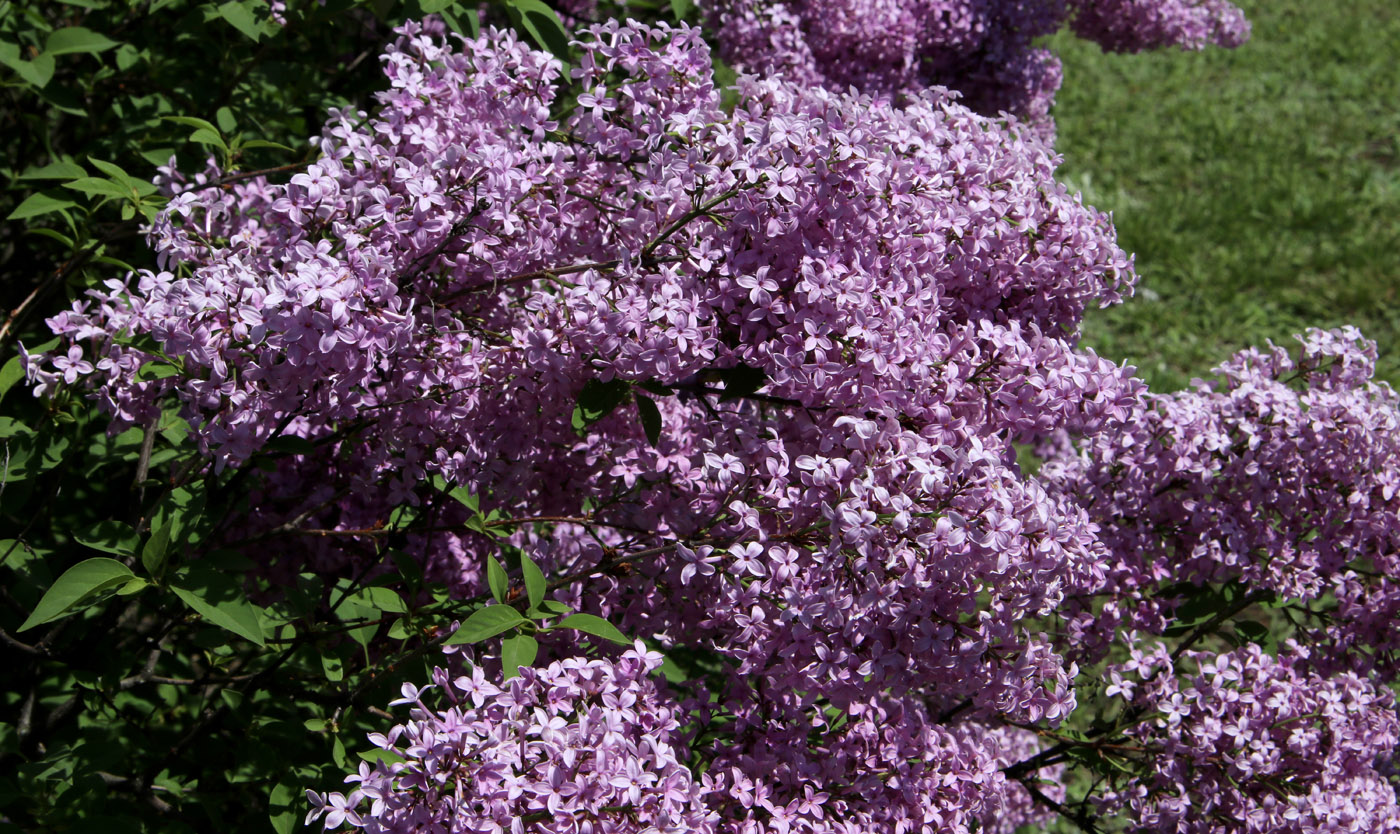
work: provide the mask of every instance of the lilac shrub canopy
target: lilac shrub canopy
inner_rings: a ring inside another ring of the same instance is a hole
[[[1152,457],[1187,429],[1164,402],[1121,367],[1075,346],[1085,306],[1116,303],[1135,278],[1107,218],[1066,193],[1045,146],[930,90],[901,103],[777,78],[740,80],[738,109],[723,111],[698,29],[611,23],[585,30],[567,82],[557,61],[498,30],[459,44],[435,21],[407,25],[383,57],[390,81],[374,113],[333,112],[320,139],[321,159],[283,186],[259,178],[222,189],[166,171],[173,199],[150,233],[163,269],[112,282],[49,322],[66,344],[27,365],[39,390],[82,385],[111,414],[115,428],[144,423],[174,399],[215,468],[240,467],[272,440],[314,441],[260,477],[244,529],[280,542],[248,554],[274,575],[366,567],[357,537],[440,483],[500,522],[468,528],[466,509],[442,511],[412,539],[412,556],[465,600],[487,592],[491,559],[508,547],[552,577],[544,610],[596,614],[642,642],[618,652],[566,630],[543,631],[518,675],[494,639],[447,654],[432,680],[404,683],[405,721],[372,741],[389,755],[351,775],[352,790],[312,794],[312,820],[375,831],[1006,832],[1046,821],[1065,799],[1062,725],[1078,710],[1099,709],[1095,670],[1130,650],[1140,659],[1173,617],[1164,584],[1236,580],[1274,601],[1306,589],[1336,593],[1352,660],[1322,664],[1301,654],[1155,654],[1157,666],[1115,666],[1138,767],[1100,790],[1103,808],[1129,809],[1140,826],[1215,824],[1182,814],[1179,784],[1272,830],[1342,830],[1321,812],[1345,790],[1357,813],[1393,826],[1400,815],[1372,765],[1394,747],[1393,704],[1371,681],[1383,668],[1375,625],[1351,607],[1378,586],[1352,554],[1281,559],[1257,569],[1208,545],[1185,567],[1174,539],[1157,556],[1113,506],[1154,495],[1153,511],[1211,524],[1188,490],[1158,489]],[[1324,494],[1344,477],[1394,484],[1395,401],[1388,388],[1365,380],[1365,345],[1323,333],[1308,343],[1338,362],[1304,374],[1313,397],[1296,420],[1360,421],[1337,472],[1298,448]],[[1394,489],[1381,485],[1339,503],[1322,493],[1287,518],[1352,546],[1394,554]],[[1195,665],[1245,669],[1208,691],[1236,693],[1240,706],[1201,705],[1160,727]],[[1250,732],[1286,748],[1287,760],[1226,767],[1240,749],[1204,730],[1222,717],[1264,721]],[[1254,418],[1244,403],[1237,414],[1283,467],[1291,464],[1279,407]],[[1202,501],[1239,501],[1266,461],[1201,480]],[[1141,481],[1098,475],[1110,450],[1143,457]],[[1317,799],[1282,811],[1265,800],[1274,775]],[[1042,478],[1017,465],[1017,444],[1039,442],[1052,457]],[[1276,379],[1292,369],[1273,353],[1242,369]],[[1295,694],[1257,715],[1242,705],[1282,689]],[[694,662],[662,681],[658,651]],[[1266,727],[1305,714],[1303,738]],[[281,536],[303,522],[340,536]],[[1346,705],[1349,716],[1312,714],[1321,703]]]
[[[965,104],[984,115],[1008,112],[1036,126],[1047,139],[1053,132],[1049,112],[1062,78],[1060,60],[1050,51],[1033,45],[1036,39],[1054,33],[1068,22],[1076,34],[1114,52],[1133,52],[1171,46],[1199,50],[1207,45],[1238,46],[1248,38],[1250,27],[1240,10],[1223,0],[706,0],[701,4],[713,26],[723,59],[744,70],[768,74],[781,73],[800,83],[842,90],[852,86],[871,94],[900,97],[934,85],[959,91]]]
[[[1252,644],[1229,653],[1190,652],[1174,657],[1159,645],[1149,652],[1133,649],[1130,658],[1111,673],[1117,693],[1133,711],[1153,717],[1127,728],[1127,737],[1152,752],[1149,774],[1108,792],[1097,800],[1108,816],[1127,817],[1140,830],[1199,832],[1365,831],[1388,832],[1400,830],[1394,786],[1374,768],[1377,760],[1391,758],[1400,730],[1393,693],[1348,672],[1327,677],[1307,672],[1312,652],[1291,641],[1276,659]]]
[[[1082,650],[1104,645],[1121,629],[1160,630],[1168,609],[1151,592],[1162,583],[1238,583],[1261,597],[1309,602],[1336,601],[1328,616],[1306,623],[1307,644],[1334,648],[1297,663],[1326,672],[1349,670],[1394,682],[1400,669],[1400,529],[1396,522],[1397,494],[1400,490],[1400,400],[1389,385],[1374,380],[1376,349],[1353,328],[1307,333],[1297,357],[1278,347],[1244,351],[1219,368],[1221,379],[1181,393],[1146,397],[1116,435],[1091,438],[1075,447],[1062,436],[1051,440],[1042,479],[1088,509],[1099,526],[1098,538],[1113,554],[1110,570],[1079,591],[1114,598],[1112,611],[1083,609],[1071,617],[1071,630]]]

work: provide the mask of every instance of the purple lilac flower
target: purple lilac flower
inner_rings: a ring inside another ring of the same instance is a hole
[[[1047,142],[1054,136],[1049,110],[1062,79],[1059,58],[1033,44],[1038,37],[1052,34],[1068,22],[1077,34],[1117,53],[1172,46],[1197,50],[1210,43],[1234,48],[1247,39],[1250,27],[1239,10],[1223,0],[830,0],[707,0],[702,4],[715,30],[722,58],[747,71],[782,74],[803,85],[824,84],[841,91],[852,85],[870,94],[903,97],[936,85],[957,91],[968,106],[990,116],[1006,111],[1033,125]]]

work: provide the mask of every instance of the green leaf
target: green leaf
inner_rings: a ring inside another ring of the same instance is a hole
[[[399,576],[406,580],[412,588],[416,589],[421,586],[423,578],[422,567],[418,560],[400,551],[390,551],[390,556],[398,570]]]
[[[0,439],[17,438],[31,438],[36,434],[35,430],[31,428],[24,423],[14,418],[6,416],[0,416]]]
[[[470,492],[467,488],[459,486],[452,489],[448,492],[449,496],[469,509],[474,513],[480,513],[480,502],[478,496]]]
[[[402,763],[406,761],[403,757],[391,751],[378,748],[366,751],[362,751],[357,754],[360,758],[372,764],[377,762],[382,761],[386,764]]]
[[[240,147],[244,150],[265,148],[285,151],[295,153],[295,149],[286,145],[268,140],[256,139],[244,141]]]
[[[676,20],[682,20],[690,13],[694,6],[692,0],[669,0],[669,5]]]
[[[51,33],[46,42],[45,53],[52,55],[79,53],[95,54],[117,46],[118,42],[98,33],[82,27],[75,26],[57,30]]]
[[[109,196],[124,199],[130,195],[129,190],[110,180],[93,177],[82,177],[63,184],[63,187],[79,191],[91,195]]]
[[[439,13],[453,5],[453,0],[419,0],[419,5],[423,14],[432,14]]]
[[[84,106],[85,100],[76,88],[58,84],[50,84],[38,92],[41,99],[49,106],[61,112],[72,115],[87,118],[88,114]]]
[[[17,179],[70,179],[85,176],[86,172],[81,166],[69,161],[60,160],[41,167],[28,169]]]
[[[122,72],[126,72],[141,61],[146,59],[146,54],[131,44],[122,44],[118,49],[114,56],[117,69]]]
[[[200,118],[188,116],[163,116],[163,120],[170,121],[185,126],[200,129],[207,130],[218,135],[218,128],[212,123]]]
[[[41,236],[55,241],[64,246],[66,250],[71,251],[77,248],[74,240],[67,235],[60,233],[53,229],[40,226],[36,226],[26,229],[26,233]]]
[[[116,592],[118,596],[128,596],[138,593],[151,585],[151,583],[145,579],[137,577],[118,588]]]
[[[96,158],[88,157],[89,161],[112,180],[120,185],[134,196],[143,196],[155,193],[157,187],[149,182],[134,178],[119,166]]]
[[[105,557],[99,557],[80,562],[61,575],[45,593],[32,613],[18,628],[20,632],[74,613],[96,602],[105,591],[113,591],[135,578],[135,574],[121,562]]]
[[[74,538],[79,542],[91,548],[110,553],[127,556],[133,555],[140,538],[131,526],[120,521],[108,520],[96,523],[75,534]]]
[[[631,642],[620,630],[604,619],[595,615],[579,613],[569,616],[563,619],[553,627],[573,629],[617,643],[630,646]]]
[[[574,429],[581,433],[590,426],[606,417],[624,401],[630,389],[630,385],[624,380],[615,378],[607,383],[592,378],[586,382],[578,397],[578,401],[573,413],[572,422]]]
[[[320,658],[323,671],[328,681],[333,682],[338,682],[342,680],[344,676],[343,662],[341,658],[331,654],[321,654]]]
[[[1205,624],[1228,608],[1229,602],[1226,589],[1218,590],[1210,585],[1195,586],[1187,585],[1179,594],[1185,598],[1174,612],[1174,621],[1166,631],[1169,636],[1178,636],[1195,627]]]
[[[508,592],[509,583],[507,573],[495,557],[488,557],[487,574],[488,586],[495,601],[499,603],[504,603]]]
[[[659,441],[662,427],[662,418],[656,403],[650,398],[639,394],[634,397],[644,431],[650,445],[655,447]]]
[[[221,131],[226,134],[230,134],[234,132],[236,128],[236,122],[232,112],[227,106],[222,106],[216,112],[216,121]]]
[[[16,383],[25,378],[25,372],[20,357],[16,355],[6,362],[0,369],[0,400]]]
[[[176,487],[160,499],[152,516],[151,529],[157,529],[168,524],[171,528],[171,542],[182,542],[195,526],[202,521],[206,498],[203,484],[193,483],[187,486]]]
[[[524,29],[534,42],[551,53],[562,61],[568,62],[570,50],[569,46],[570,36],[553,9],[540,0],[507,0],[507,12],[515,26]]]
[[[1235,623],[1235,629],[1237,633],[1244,641],[1260,645],[1266,652],[1273,654],[1277,649],[1277,639],[1269,627],[1260,623],[1246,620]]]
[[[530,667],[534,662],[538,653],[538,643],[533,637],[521,634],[504,639],[502,646],[502,662],[504,677],[507,680],[518,675],[520,666]]]
[[[513,608],[505,605],[493,605],[478,610],[466,619],[455,633],[445,641],[445,645],[452,645],[474,643],[494,636],[529,622]]]
[[[53,56],[46,53],[38,55],[31,61],[19,59],[19,50],[14,44],[0,43],[0,64],[6,65],[24,81],[38,89],[43,89],[53,77],[55,64]]]
[[[291,834],[297,829],[301,816],[301,804],[302,798],[297,789],[285,783],[278,783],[271,791],[268,802],[269,819],[276,834]]]
[[[419,510],[411,505],[405,504],[392,509],[388,521],[388,525],[390,529],[403,529],[412,524],[419,517]]]
[[[141,551],[142,564],[151,575],[159,577],[163,572],[168,562],[169,548],[172,529],[173,524],[165,524],[154,530]]]
[[[761,370],[742,364],[729,368],[720,370],[716,373],[724,383],[725,387],[724,392],[720,397],[721,401],[725,401],[740,398],[757,392],[767,381],[765,374]]]
[[[226,142],[220,134],[214,131],[200,129],[193,132],[189,137],[190,141],[206,145],[217,147],[227,152],[228,148]]]
[[[393,590],[387,587],[373,586],[364,588],[348,598],[347,602],[361,609],[362,615],[366,618],[372,618],[381,613],[394,613],[401,614],[407,612],[407,607],[401,597]]]
[[[689,679],[685,671],[672,659],[666,658],[657,671],[665,678],[668,683],[674,684],[683,683]]]
[[[261,646],[265,644],[258,611],[247,599],[243,590],[231,577],[202,566],[192,566],[182,571],[171,588],[181,600],[211,623]]]
[[[31,218],[73,207],[77,202],[57,196],[53,193],[35,193],[28,197],[7,216],[6,220],[18,220]]]
[[[216,11],[217,15],[254,42],[258,41],[264,33],[262,27],[255,18],[251,10],[250,5],[236,0],[231,0],[218,7]]]
[[[457,33],[473,39],[478,38],[480,29],[477,9],[464,9],[462,2],[453,3],[450,7],[439,12],[452,30]]]
[[[37,434],[26,434],[12,444],[5,444],[9,460],[3,461],[3,481],[9,482],[27,479],[52,469],[62,463],[72,445],[69,439],[46,427],[44,431]],[[0,436],[7,438],[11,436],[6,429]]]
[[[180,369],[165,362],[155,361],[146,363],[140,367],[136,374],[136,380],[141,381],[153,381],[176,376],[181,373]]]
[[[138,151],[138,156],[148,162],[153,166],[158,167],[168,165],[171,157],[175,155],[175,148],[156,145],[155,146],[143,147]]]
[[[521,561],[527,595],[530,608],[537,608],[543,600],[547,585],[546,580],[543,573],[536,563],[527,556],[522,554]]]

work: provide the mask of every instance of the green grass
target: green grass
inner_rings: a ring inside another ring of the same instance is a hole
[[[1346,4],[1301,0],[1250,0],[1240,3],[1255,26],[1252,40],[1237,50],[1105,55],[1095,46],[1061,34],[1049,42],[1065,63],[1065,83],[1057,98],[1058,149],[1066,159],[1060,175],[1090,203],[1113,213],[1123,247],[1136,254],[1140,280],[1137,296],[1122,306],[1088,315],[1084,342],[1106,356],[1134,364],[1156,390],[1177,390],[1241,347],[1266,341],[1293,346],[1291,335],[1309,326],[1357,325],[1380,345],[1382,377],[1400,383],[1400,4],[1393,0],[1352,0]]]

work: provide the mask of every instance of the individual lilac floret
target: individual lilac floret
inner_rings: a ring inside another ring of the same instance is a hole
[[[678,708],[660,695],[648,675],[659,667],[662,658],[639,645],[615,661],[565,659],[537,669],[521,668],[520,675],[499,686],[488,681],[480,667],[450,682],[429,707],[422,690],[405,683],[405,698],[392,703],[410,705],[410,719],[384,734],[372,734],[369,741],[392,756],[393,763],[362,764],[346,781],[357,786],[351,793],[310,794],[313,807],[308,823],[324,813],[327,830],[343,824],[375,834],[430,832],[457,834],[517,831],[602,834],[712,832],[716,821],[701,801],[702,790],[680,759]]]

